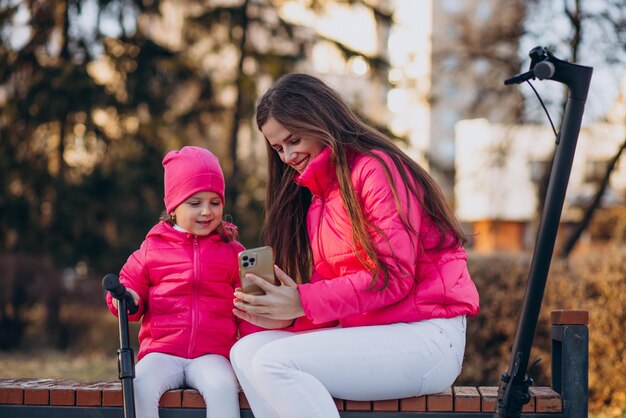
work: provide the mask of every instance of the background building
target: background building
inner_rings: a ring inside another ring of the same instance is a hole
[[[548,126],[493,124],[484,119],[460,121],[456,126],[456,165],[457,180],[455,186],[457,208],[456,213],[460,221],[469,224],[474,241],[473,249],[482,252],[503,250],[516,251],[531,248],[534,243],[539,206],[538,185],[554,151],[555,146],[554,135]],[[561,219],[563,224],[579,222],[583,214],[583,208],[590,202],[605,172],[609,162],[626,138],[626,127],[622,124],[597,123],[581,128]],[[610,179],[610,183],[602,198],[602,207],[623,206],[626,202],[626,166],[617,166]]]
[[[443,0],[432,2],[432,56],[430,101],[430,131],[428,149],[428,158],[431,170],[450,202],[454,202],[455,154],[455,124],[462,119],[484,118],[493,123],[515,123],[519,121],[521,110],[521,100],[518,91],[504,88],[503,80],[520,71],[519,36],[515,37],[513,33],[520,33],[525,11],[523,2],[517,0],[506,2],[491,0],[463,1]]]

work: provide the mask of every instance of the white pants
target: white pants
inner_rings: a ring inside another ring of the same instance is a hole
[[[340,417],[332,397],[351,400],[382,400],[436,393],[450,387],[460,373],[464,354],[466,321],[464,316],[448,319],[435,319],[411,323],[398,323],[389,325],[346,328],[336,328],[297,333],[282,331],[264,331],[249,335],[237,342],[231,351],[231,362],[256,418],[282,417],[287,418],[319,417],[323,418]]]
[[[206,404],[207,418],[240,418],[238,395],[238,383],[229,361],[224,356],[208,354],[194,359],[187,359],[161,353],[149,353],[137,363],[134,384],[135,405],[137,418],[159,418],[158,405],[162,394],[168,390],[180,388],[187,386],[198,390],[202,395]]]

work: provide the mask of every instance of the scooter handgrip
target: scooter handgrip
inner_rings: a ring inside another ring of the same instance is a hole
[[[105,289],[111,293],[114,298],[119,299],[123,298],[126,291],[125,286],[119,282],[119,278],[117,275],[110,273],[105,276],[102,281],[102,284]]]

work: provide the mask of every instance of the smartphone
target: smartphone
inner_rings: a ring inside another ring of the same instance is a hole
[[[252,273],[260,277],[273,284],[277,284],[274,274],[274,255],[272,247],[268,246],[259,247],[242,251],[238,254],[239,267],[242,289],[244,293],[256,295],[262,295],[266,293],[258,286],[252,283],[244,276],[248,273]]]

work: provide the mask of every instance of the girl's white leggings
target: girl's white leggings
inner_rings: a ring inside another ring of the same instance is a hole
[[[149,353],[138,362],[136,368],[136,377],[134,381],[134,390],[136,418],[159,418],[158,405],[162,394],[168,390],[186,387],[195,388],[201,393],[207,406],[206,411],[206,418],[240,418],[238,395],[238,383],[229,361],[224,356],[208,354],[194,359],[188,359],[161,353]]]
[[[418,322],[348,328],[336,328],[297,333],[276,330],[259,332],[245,337],[236,343],[231,352],[231,362],[256,418],[280,417],[285,418],[299,418],[316,417],[323,418],[340,417],[332,397],[350,400],[379,400],[399,398],[440,392],[451,386],[461,370],[465,346],[466,321],[464,315],[455,318],[426,320]]]

